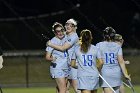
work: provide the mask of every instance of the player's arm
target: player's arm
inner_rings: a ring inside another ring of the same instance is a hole
[[[53,61],[53,57],[51,53],[47,52],[46,53],[46,60],[49,61]]]
[[[118,61],[120,66],[125,78],[130,79],[131,80],[129,75],[127,74],[126,69],[125,63],[123,57],[122,49],[121,46],[118,52]]]
[[[71,67],[78,69],[77,68],[79,67],[76,65],[76,61],[77,60],[73,59],[71,61],[71,65],[70,63]]]
[[[47,61],[51,61],[52,62],[56,60],[56,59],[52,54],[54,50],[53,48],[49,47],[47,47],[46,50],[46,56],[45,57]]]
[[[125,77],[126,78],[131,80],[129,75],[127,73],[126,68],[123,57],[122,55],[118,55],[118,61],[123,73]]]
[[[124,61],[125,64],[130,64],[130,61]],[[125,71],[127,75],[128,73],[128,71],[126,67]],[[130,76],[130,75],[129,74],[129,76]]]
[[[126,65],[127,64],[130,64],[130,61],[126,60],[128,61],[124,61]]]
[[[76,58],[76,52],[75,54],[76,50],[75,50],[72,55],[71,59],[70,66],[76,69],[78,68],[77,64],[76,63],[77,61],[76,60],[77,56]],[[76,48],[75,47],[75,49],[76,49]]]
[[[102,58],[98,58],[97,61],[97,67],[100,72],[101,70],[103,65],[103,61]]]
[[[53,44],[49,41],[47,42],[48,46],[49,46],[57,50],[64,51],[67,49],[69,49],[71,46],[71,44],[67,43],[67,42],[62,45],[59,45]]]
[[[101,51],[98,47],[97,58],[97,60],[96,61],[98,70],[101,71],[102,67],[104,63],[101,55]]]

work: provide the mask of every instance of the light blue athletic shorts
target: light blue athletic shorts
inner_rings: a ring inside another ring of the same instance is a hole
[[[121,76],[122,78],[122,73],[120,67],[121,66],[104,66],[102,69],[101,74],[106,81],[108,82],[111,87],[116,87],[122,85],[122,81]],[[109,87],[106,83],[106,82],[101,79],[101,87]]]
[[[52,78],[59,78],[68,77],[68,69],[58,69],[50,68],[50,74]]]
[[[81,90],[83,89],[88,90],[94,90],[98,88],[99,88],[99,77],[87,76],[83,76],[85,77],[78,77],[78,89]]]
[[[69,70],[68,74],[69,72],[68,79],[77,79],[77,69],[76,69],[72,67],[70,67]]]

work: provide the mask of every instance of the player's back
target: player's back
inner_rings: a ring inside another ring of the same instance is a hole
[[[83,76],[97,76],[98,78],[98,71],[96,67],[96,61],[98,49],[93,45],[91,45],[91,46],[87,53],[82,53],[80,49],[80,45],[79,48],[78,46],[75,52],[77,58],[78,68],[78,77]]]
[[[118,65],[118,57],[117,59],[118,55],[122,55],[122,51],[121,46],[114,42],[110,42],[104,41],[102,42],[101,42],[96,45],[99,49],[101,53],[102,59],[103,57],[104,65]]]

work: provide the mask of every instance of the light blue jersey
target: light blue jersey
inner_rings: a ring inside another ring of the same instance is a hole
[[[118,62],[118,55],[122,55],[122,50],[121,46],[114,42],[109,42],[103,41],[105,42],[101,42],[97,44],[97,46],[99,49],[101,53],[101,56],[104,62],[104,63],[101,70],[101,74],[106,81],[113,87],[120,86],[122,83],[121,77],[122,75],[121,69]],[[108,86],[102,79],[102,82],[101,87],[108,87]]]
[[[122,50],[121,46],[114,42],[108,42],[104,41],[104,42],[97,43],[97,45],[96,46],[100,49],[102,58],[103,58],[104,64],[105,65],[118,65],[118,60],[117,59],[118,55],[122,55]]]
[[[78,44],[79,37],[78,37],[77,33],[73,33],[69,35],[65,35],[67,36],[67,44],[68,42],[71,46],[68,50],[67,49],[69,58],[68,61],[69,59],[68,63],[70,64],[72,57],[72,56],[74,52],[75,48]],[[69,68],[69,75],[68,79],[77,79],[77,69],[70,67]]]
[[[70,35],[66,35],[67,37],[67,43],[68,43],[72,46],[68,49],[69,61],[70,63],[71,61],[71,59],[74,52],[75,48],[78,44],[79,37],[78,37],[77,33],[73,33]]]
[[[55,68],[53,69],[68,69],[68,55],[66,51],[63,52],[61,51],[56,50],[51,47],[48,46],[46,49],[47,52],[51,53],[53,57],[56,57],[56,60],[53,62],[57,64]],[[64,37],[61,41],[59,38],[55,37],[51,39],[51,43],[58,45],[63,45],[66,41],[66,37]]]
[[[78,89],[94,90],[98,88],[99,86],[99,73],[96,66],[96,62],[97,58],[100,58],[101,57],[100,53],[97,48],[93,45],[91,45],[87,53],[82,53],[80,49],[80,46],[78,46],[75,48],[75,52],[73,56],[73,59],[77,59],[78,71],[77,69],[78,76],[77,74],[78,80]]]
[[[96,66],[96,62],[97,58],[101,58],[100,52],[98,50],[94,45],[91,45],[91,46],[87,53],[83,53],[80,51],[80,47],[79,45],[76,49],[75,47],[75,56],[77,60],[78,68],[78,77],[87,76],[99,77],[99,74]],[[73,58],[74,60],[74,57]]]

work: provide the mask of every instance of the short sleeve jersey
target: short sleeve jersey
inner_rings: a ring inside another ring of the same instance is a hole
[[[96,45],[100,51],[101,53],[101,57],[103,58],[104,64],[105,65],[118,65],[118,59],[117,61],[118,55],[122,55],[122,50],[121,46],[114,42],[108,42],[104,41],[102,42],[97,43],[97,45]]]
[[[78,37],[77,33],[74,33],[70,35],[67,35],[67,44],[68,42],[71,46],[68,50],[69,60],[70,58],[69,62],[70,62],[75,49],[75,48],[78,44],[79,37]]]
[[[62,52],[63,51],[56,50],[53,48],[48,46],[46,49],[47,52],[51,53],[53,57],[56,57],[55,63],[57,63],[56,69],[63,68],[63,69],[67,69],[68,67],[68,62],[67,64],[68,60],[67,61],[68,57],[66,51]],[[58,45],[63,45],[66,41],[67,40],[65,36],[61,41],[59,38],[54,37],[54,38],[51,39],[51,43]]]
[[[98,78],[98,74],[99,74],[96,66],[96,62],[97,58],[101,58],[100,54],[98,53],[100,53],[96,47],[97,46],[92,45],[91,46],[87,53],[82,53],[80,49],[80,47],[79,45],[76,49],[75,47],[75,54],[74,52],[75,56],[75,59],[77,59],[78,69],[78,77],[85,76],[95,76],[96,77],[97,76]],[[74,60],[74,55],[73,58]]]

